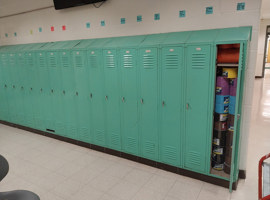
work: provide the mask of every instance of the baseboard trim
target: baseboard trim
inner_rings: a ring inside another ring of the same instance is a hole
[[[210,176],[191,171],[181,168],[176,167],[168,164],[158,162],[141,157],[108,148],[76,140],[68,138],[67,137],[58,135],[35,129],[20,125],[0,120],[0,123],[9,126],[17,128],[24,130],[44,136],[52,138],[80,146],[98,151],[105,153],[123,158],[144,164],[153,167],[157,168],[177,174],[189,177],[203,181],[209,183],[227,188],[229,188],[229,181]],[[240,170],[239,173],[239,178],[246,177],[246,173],[245,170]],[[233,183],[233,190],[237,190],[238,181],[237,179],[237,181]]]
[[[242,179],[246,179],[246,170],[239,170],[239,178]]]

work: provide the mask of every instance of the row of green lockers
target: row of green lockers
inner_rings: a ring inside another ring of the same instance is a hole
[[[205,32],[183,32],[174,37],[174,45],[141,45],[147,36],[137,36],[121,42],[124,47],[112,48],[96,45],[94,48],[88,40],[80,42],[73,41],[65,42],[66,48],[53,49],[53,43],[41,44],[37,49],[23,48],[19,45],[13,50],[7,47],[0,48],[0,116],[1,120],[7,121],[90,143],[110,148],[206,174],[210,174],[210,166],[212,130],[212,112],[214,108],[215,74],[214,60],[215,56],[215,47],[214,43],[200,44],[197,36],[210,40],[218,36],[229,37],[224,29]],[[250,28],[242,27],[232,31],[247,40],[245,32],[250,31]],[[79,49],[78,45],[89,42],[87,47]],[[126,47],[133,40],[136,47]],[[153,37],[151,41],[159,43],[158,37]],[[187,43],[191,38],[198,43]],[[122,44],[119,40],[114,43]],[[178,41],[183,44],[175,45]],[[225,29],[231,33],[232,29]],[[113,43],[114,39],[108,39]],[[103,39],[98,39],[102,43]],[[161,34],[166,36],[170,34]]]

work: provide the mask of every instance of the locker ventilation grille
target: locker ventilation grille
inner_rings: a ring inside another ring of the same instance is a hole
[[[50,56],[49,59],[50,67],[56,67],[56,58],[54,56]]]
[[[69,132],[68,130],[69,134],[68,135],[72,138],[76,138],[77,132],[77,130],[75,126],[69,126]]]
[[[75,56],[75,66],[78,67],[83,67],[83,63],[82,58],[81,56]]]
[[[55,126],[56,124],[56,128],[57,132],[63,134],[65,130],[64,124],[58,121],[59,122],[56,122]]]
[[[98,68],[98,63],[97,59],[98,59],[96,55],[90,55],[89,58],[89,64],[91,68]]]
[[[20,66],[24,66],[24,57],[22,56],[18,56],[18,65]]]
[[[175,161],[177,159],[176,148],[168,146],[166,148],[165,146],[164,152],[165,158],[168,160]]]
[[[28,56],[28,67],[34,67],[34,60],[32,56]]]
[[[144,55],[143,58],[143,64],[144,68],[154,68],[155,64],[154,60],[155,62],[155,60],[153,55]]]
[[[106,67],[111,68],[115,67],[115,59],[114,55],[106,55]]]
[[[200,154],[196,153],[198,152],[192,152],[191,150],[188,154],[188,161],[190,164],[200,166],[201,164]]]
[[[112,133],[111,138],[111,143],[114,147],[115,146],[119,147],[120,143],[120,136],[118,134]]]
[[[95,134],[95,138],[97,142],[102,142],[103,144],[104,140],[104,135],[103,131],[99,130],[96,130]]]
[[[128,137],[127,140],[127,148],[130,152],[130,150],[135,150],[137,146],[137,143],[135,139],[130,137]]]
[[[45,60],[44,56],[40,56],[39,59],[39,66],[41,67],[45,67],[46,66],[45,61]]]
[[[154,155],[155,153],[155,144],[153,142],[147,141],[145,143],[145,153],[148,155]]]
[[[89,132],[88,128],[85,127],[81,127],[79,130],[79,136],[82,140],[83,139],[89,138]]]
[[[14,54],[13,56],[10,56],[10,64],[13,68],[14,67],[16,66],[16,62]]]
[[[206,54],[199,53],[201,54],[192,54],[192,68],[204,68],[206,64]]]
[[[128,68],[133,67],[133,56],[131,55],[124,55],[124,67]]]
[[[69,67],[69,57],[67,56],[62,56],[62,63],[63,67]]]
[[[166,62],[165,66],[166,64],[166,68],[170,69],[174,69],[179,67],[179,56],[177,55],[166,55],[165,62]]]

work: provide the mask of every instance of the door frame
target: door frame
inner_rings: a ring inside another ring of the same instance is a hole
[[[266,60],[265,62],[266,53],[267,49],[265,48],[267,47],[268,35],[270,36],[270,25],[267,25],[266,28],[265,42],[264,49],[263,63],[262,74],[261,76],[255,76],[255,78],[264,78],[265,74],[265,70]]]

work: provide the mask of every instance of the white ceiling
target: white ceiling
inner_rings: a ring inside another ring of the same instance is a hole
[[[13,0],[0,0],[0,17],[14,14],[18,13],[25,12],[37,9],[45,8],[46,7],[53,6],[53,0]]]
[[[261,19],[270,19],[270,0],[262,0]]]

